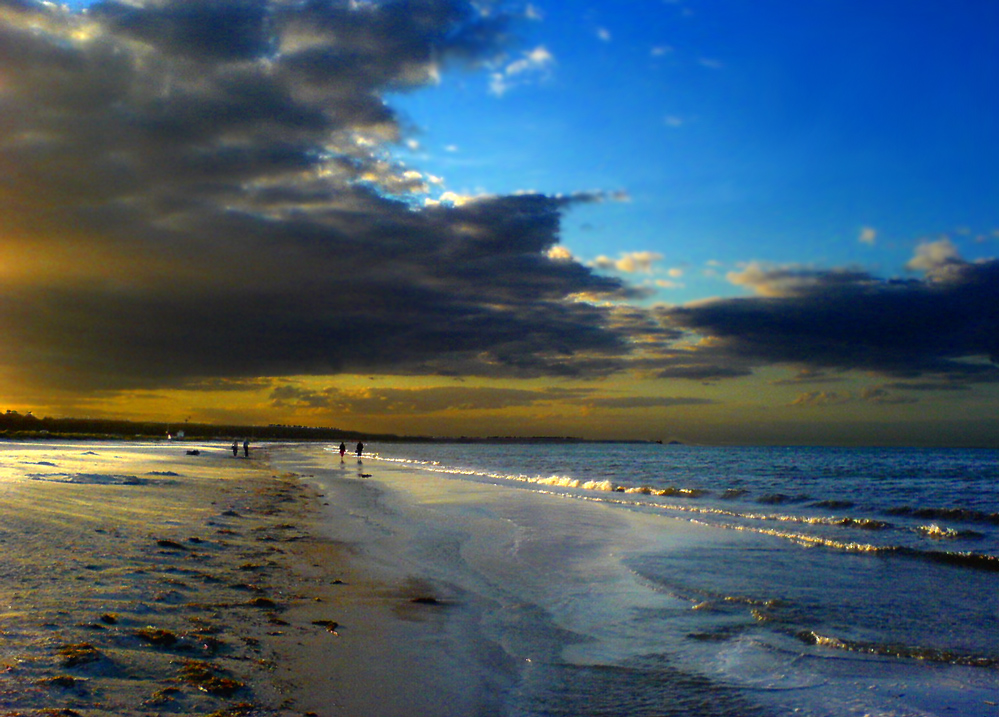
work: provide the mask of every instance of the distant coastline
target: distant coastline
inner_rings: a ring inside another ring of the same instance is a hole
[[[573,437],[547,436],[518,437],[514,436],[469,437],[465,436],[418,436],[391,434],[377,434],[348,429],[270,424],[265,426],[182,422],[175,423],[113,419],[35,417],[31,412],[25,414],[9,410],[0,414],[0,440],[55,439],[92,440],[231,440],[235,438],[247,438],[257,441],[334,441],[399,442],[495,443],[599,444],[604,443],[655,444],[661,441],[629,440],[596,440]]]

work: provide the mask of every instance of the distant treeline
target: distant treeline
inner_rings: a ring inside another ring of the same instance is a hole
[[[0,414],[0,439],[36,439],[41,438],[104,439],[127,440],[133,439],[166,438],[189,440],[219,440],[248,439],[256,441],[287,440],[309,441],[421,442],[494,443],[644,443],[648,441],[591,441],[579,438],[546,436],[526,437],[495,436],[489,437],[445,437],[405,436],[393,434],[373,434],[335,428],[279,425],[255,426],[225,424],[145,422],[114,419],[70,418],[38,418],[31,413],[24,414],[10,410]]]
[[[353,431],[330,428],[280,425],[254,426],[182,422],[176,423],[130,421],[115,419],[71,418],[39,418],[30,413],[24,414],[14,411],[0,414],[0,438],[43,438],[48,437],[71,438],[141,439],[170,437],[196,440],[246,438],[256,440],[384,440],[402,440],[397,436],[375,436]]]

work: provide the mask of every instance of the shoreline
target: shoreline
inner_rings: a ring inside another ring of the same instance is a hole
[[[208,717],[487,717],[511,714],[575,715],[660,704],[697,704],[709,715],[789,714],[796,706],[816,707],[818,696],[798,701],[795,690],[804,685],[831,700],[850,699],[868,711],[891,708],[902,714],[937,702],[963,709],[992,703],[994,673],[874,656],[844,656],[762,627],[746,600],[780,597],[769,580],[702,593],[671,587],[680,570],[765,569],[772,558],[835,560],[833,552],[786,550],[760,535],[729,531],[591,500],[483,480],[457,480],[377,458],[339,462],[330,445],[290,443],[251,447],[250,460],[233,458],[227,446],[205,443],[197,456],[186,452],[199,444],[68,443],[0,445],[0,717],[145,717],[187,714]],[[907,686],[905,695],[890,692],[895,683]]]
[[[366,482],[350,480],[320,492],[311,469],[284,469],[298,457],[294,444],[254,446],[247,461],[214,444],[170,444],[49,442],[0,444],[0,543],[6,555],[0,574],[0,715],[108,715],[195,714],[207,717],[388,717],[417,714],[440,717],[495,714],[493,686],[466,668],[488,645],[476,635],[477,606],[452,586],[378,561],[370,547],[377,538],[362,503],[379,498]]]
[[[335,637],[322,625],[287,619],[308,603],[310,615],[329,611],[300,570],[305,546],[330,556],[330,546],[314,539],[315,493],[293,476],[275,475],[259,451],[239,461],[209,448],[194,456],[180,452],[193,446],[51,443],[41,446],[8,443],[1,449],[0,510],[4,518],[0,539],[5,554],[0,589],[0,715],[139,715],[179,713],[232,717],[239,715],[308,715],[296,702],[302,684],[278,678],[285,660],[295,660],[296,640]],[[335,573],[339,561],[334,552],[327,571]]]
[[[489,607],[477,596],[402,560],[392,542],[405,536],[394,532],[399,526],[380,522],[385,494],[370,483],[355,458],[338,465],[332,452],[328,466],[318,466],[293,447],[270,458],[312,491],[316,498],[312,539],[295,545],[293,570],[314,599],[299,601],[289,609],[287,619],[295,625],[308,625],[330,613],[337,623],[335,636],[304,632],[284,654],[281,679],[298,685],[295,702],[309,713],[325,717],[409,717],[416,714],[432,717],[468,717],[503,713],[500,702],[514,680],[508,658],[480,632],[482,611]],[[335,578],[327,565],[329,553],[336,555]],[[322,473],[323,493],[316,489],[318,472]],[[478,667],[484,661],[490,661],[492,670]]]

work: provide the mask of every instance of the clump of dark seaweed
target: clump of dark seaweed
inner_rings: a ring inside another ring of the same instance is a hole
[[[314,620],[311,624],[323,627],[330,633],[337,634],[337,629],[339,625],[336,621],[330,620]]]
[[[254,597],[247,604],[252,607],[268,609],[276,609],[279,605],[271,599],[264,597]]]
[[[181,695],[181,690],[175,687],[169,687],[155,691],[148,699],[145,699],[142,704],[145,707],[165,707],[174,704],[177,696]]]
[[[64,646],[58,650],[58,655],[61,657],[63,666],[70,667],[91,663],[101,659],[102,655],[94,646],[88,643],[77,643]]]
[[[177,643],[179,638],[174,632],[164,629],[149,627],[145,627],[133,631],[133,635],[142,641],[158,647],[170,647]]]
[[[64,688],[73,688],[87,681],[68,675],[58,675],[52,677],[39,680],[37,684],[42,687],[51,688],[55,687]]]
[[[182,544],[177,542],[173,540],[165,539],[159,539],[156,544],[160,547],[172,550],[186,551],[188,548]]]
[[[220,674],[221,670],[212,664],[202,661],[190,660],[184,662],[181,668],[179,676],[182,681],[202,691],[215,696],[229,697],[245,686],[242,682]]]

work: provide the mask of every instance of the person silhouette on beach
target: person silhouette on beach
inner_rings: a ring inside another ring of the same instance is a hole
[[[346,447],[345,445],[342,441],[339,447],[341,462],[343,462],[345,453],[346,451]]]
[[[356,448],[356,455],[359,460],[362,456],[363,448],[363,444],[362,442],[358,442]]]
[[[248,459],[249,451],[249,441],[245,439],[243,443],[244,457]]]
[[[232,449],[233,455],[234,457],[238,457],[238,440],[234,440],[232,444]]]

